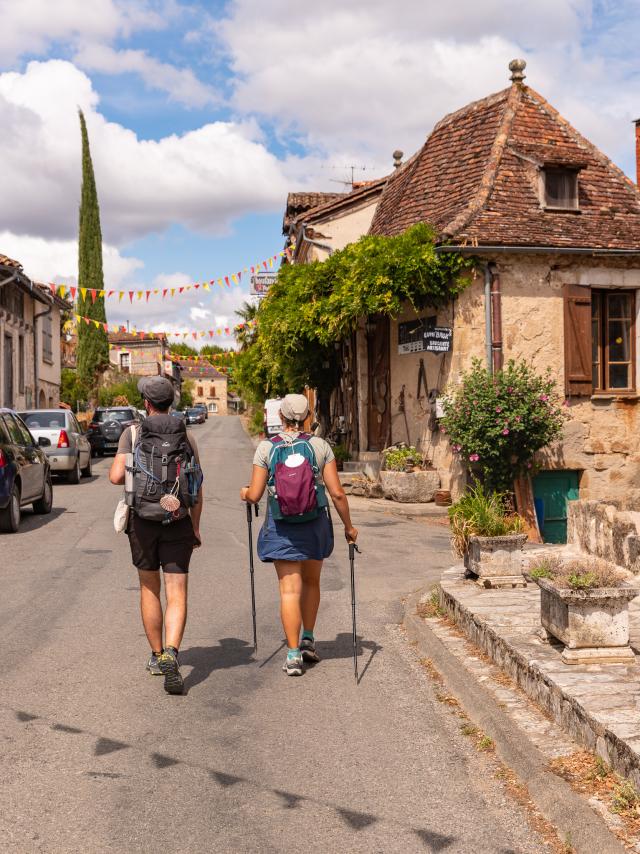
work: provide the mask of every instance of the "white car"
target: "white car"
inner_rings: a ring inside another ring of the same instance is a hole
[[[86,434],[71,411],[62,408],[23,411],[18,413],[36,440],[42,437],[48,438],[52,444],[44,448],[52,473],[63,474],[69,483],[75,484],[79,483],[81,476],[90,477],[92,472],[91,463],[91,447]]]

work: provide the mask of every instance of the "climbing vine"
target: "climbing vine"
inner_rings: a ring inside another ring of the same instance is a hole
[[[298,389],[305,384],[326,388],[332,387],[336,377],[336,352],[334,344],[352,332],[362,317],[379,314],[396,317],[407,302],[418,311],[426,307],[436,308],[457,295],[468,285],[474,261],[454,252],[437,253],[435,249],[435,233],[431,226],[421,222],[397,237],[366,236],[338,251],[322,262],[284,266],[266,298],[262,301],[257,315],[258,331],[253,343],[239,358],[237,374],[240,387],[251,391],[254,397]]]

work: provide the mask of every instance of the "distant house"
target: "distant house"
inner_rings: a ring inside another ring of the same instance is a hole
[[[205,404],[209,413],[220,415],[227,415],[229,410],[228,401],[228,377],[209,364],[201,364],[195,365],[187,360],[179,360],[183,380],[187,379],[193,381],[192,397],[195,404]]]
[[[175,389],[175,402],[179,401],[181,384],[181,373],[179,367],[171,360],[169,343],[167,337],[164,333],[142,333],[117,332],[108,334],[109,350],[109,360],[113,371],[121,373],[142,376],[162,375],[168,378],[173,382]]]
[[[34,282],[27,276],[19,262],[0,254],[0,401],[2,405],[17,409],[57,406],[60,396],[61,368],[60,335],[62,313],[71,308],[70,304],[58,296],[52,294],[49,288]]]

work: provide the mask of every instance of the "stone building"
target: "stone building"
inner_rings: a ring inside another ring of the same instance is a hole
[[[178,365],[170,359],[170,349],[167,337],[164,333],[142,333],[116,332],[108,334],[110,364],[115,372],[139,376],[164,375],[173,382],[175,389],[175,404],[179,402],[181,385],[181,372]]]
[[[4,255],[0,255],[0,405],[16,409],[57,406],[60,395],[61,369],[60,336],[62,313],[71,306],[47,287],[34,282],[26,275],[20,263]]]
[[[180,360],[179,364],[182,374],[183,380],[191,380],[193,384],[192,395],[194,404],[205,404],[210,414],[223,415],[228,415],[228,377],[209,364],[195,364],[186,360]]]

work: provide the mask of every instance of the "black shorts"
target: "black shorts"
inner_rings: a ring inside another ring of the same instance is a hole
[[[190,561],[196,540],[190,515],[169,525],[143,519],[131,512],[127,529],[133,562],[137,569],[156,571],[161,567],[165,573],[188,573]]]

